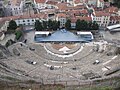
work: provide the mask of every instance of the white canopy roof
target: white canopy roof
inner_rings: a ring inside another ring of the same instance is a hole
[[[38,34],[45,34],[47,35],[51,32],[47,31],[37,31],[36,30],[35,35]]]
[[[107,26],[108,30],[109,29],[119,28],[120,26],[120,24],[116,24],[116,25]]]
[[[88,32],[78,31],[77,34],[80,35],[91,35],[91,38],[94,39],[93,36],[94,35],[90,32]]]
[[[88,34],[92,35],[92,33],[90,32],[83,32],[79,31],[81,32],[77,32],[77,34]]]

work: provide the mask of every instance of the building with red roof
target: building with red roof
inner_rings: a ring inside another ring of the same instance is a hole
[[[110,19],[110,25],[116,24],[120,23],[120,16],[111,16]]]
[[[110,22],[110,14],[104,11],[95,11],[94,15],[92,15],[92,20],[98,23],[99,26],[104,27],[108,26]]]
[[[83,16],[85,17],[79,16],[77,17],[70,18],[71,22],[71,27],[74,28],[76,27],[76,22],[78,19],[83,20],[88,22],[92,21],[92,18],[91,17]]]
[[[67,18],[68,16],[64,13],[60,13],[56,15],[56,20],[59,21],[60,21],[60,28],[65,27],[65,22],[66,24]]]

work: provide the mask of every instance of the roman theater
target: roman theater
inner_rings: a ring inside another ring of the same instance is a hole
[[[120,50],[119,46],[114,43],[105,41],[105,40],[96,41],[84,42],[73,41],[69,42],[50,42],[48,41],[52,39],[50,38],[46,38],[44,39],[48,42],[37,42],[29,43],[19,42],[12,45],[7,48],[6,48],[1,45],[0,48],[1,57],[0,65],[1,69],[0,72],[1,76],[8,76],[13,77],[22,81],[33,80],[37,82],[40,82],[44,84],[55,84],[53,83],[60,84],[66,84],[67,81],[67,85],[76,85],[79,83],[90,82],[95,80],[99,80],[109,78],[116,76],[119,76],[120,71],[120,58],[119,53],[120,55]],[[64,40],[68,40],[66,36]],[[79,40],[76,36],[72,36],[78,39],[76,40]],[[55,40],[59,39],[57,36]],[[36,39],[39,40],[43,40],[43,38],[41,39]],[[60,31],[61,32],[57,32],[57,34],[62,32]],[[72,33],[67,32],[70,34]]]

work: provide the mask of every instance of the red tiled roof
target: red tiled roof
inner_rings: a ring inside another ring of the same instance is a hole
[[[5,17],[0,20],[0,22],[8,21],[12,20],[23,19],[36,18],[44,18],[42,19],[47,18],[47,15],[45,14],[35,14],[33,15],[29,16],[31,15],[25,15],[15,16]]]
[[[68,8],[66,3],[57,3],[59,4],[55,4],[58,6],[59,10],[67,10]]]
[[[63,13],[59,13],[58,15],[57,13],[57,17],[62,18],[60,17],[66,18],[67,16],[67,15]]]
[[[72,8],[76,9],[84,9],[86,7],[83,5],[78,5]]]
[[[80,0],[74,0],[75,5],[76,4],[79,4],[80,2]]]
[[[56,5],[58,2],[56,1],[47,1],[46,4]]]
[[[35,0],[36,3],[45,3],[47,1],[45,0]]]
[[[110,14],[106,12],[102,11],[96,11],[95,14],[95,16],[99,17],[104,16],[110,16]]]
[[[81,9],[83,10],[72,10],[68,11],[69,15],[71,12],[71,14],[79,16],[81,14],[85,15],[89,13],[88,12],[86,9]]]
[[[71,22],[74,23],[79,19],[82,20],[88,21],[92,21],[92,18],[90,17],[84,17],[81,16],[77,17],[71,18]]]
[[[120,20],[120,16],[112,16],[111,15],[110,20],[119,21]]]
[[[118,8],[116,7],[112,7],[114,6],[107,8],[106,7],[105,11],[111,13],[113,13],[118,12]]]

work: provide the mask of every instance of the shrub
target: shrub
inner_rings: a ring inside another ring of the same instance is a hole
[[[15,37],[18,41],[22,35],[22,32],[19,30],[15,32],[16,37]]]

